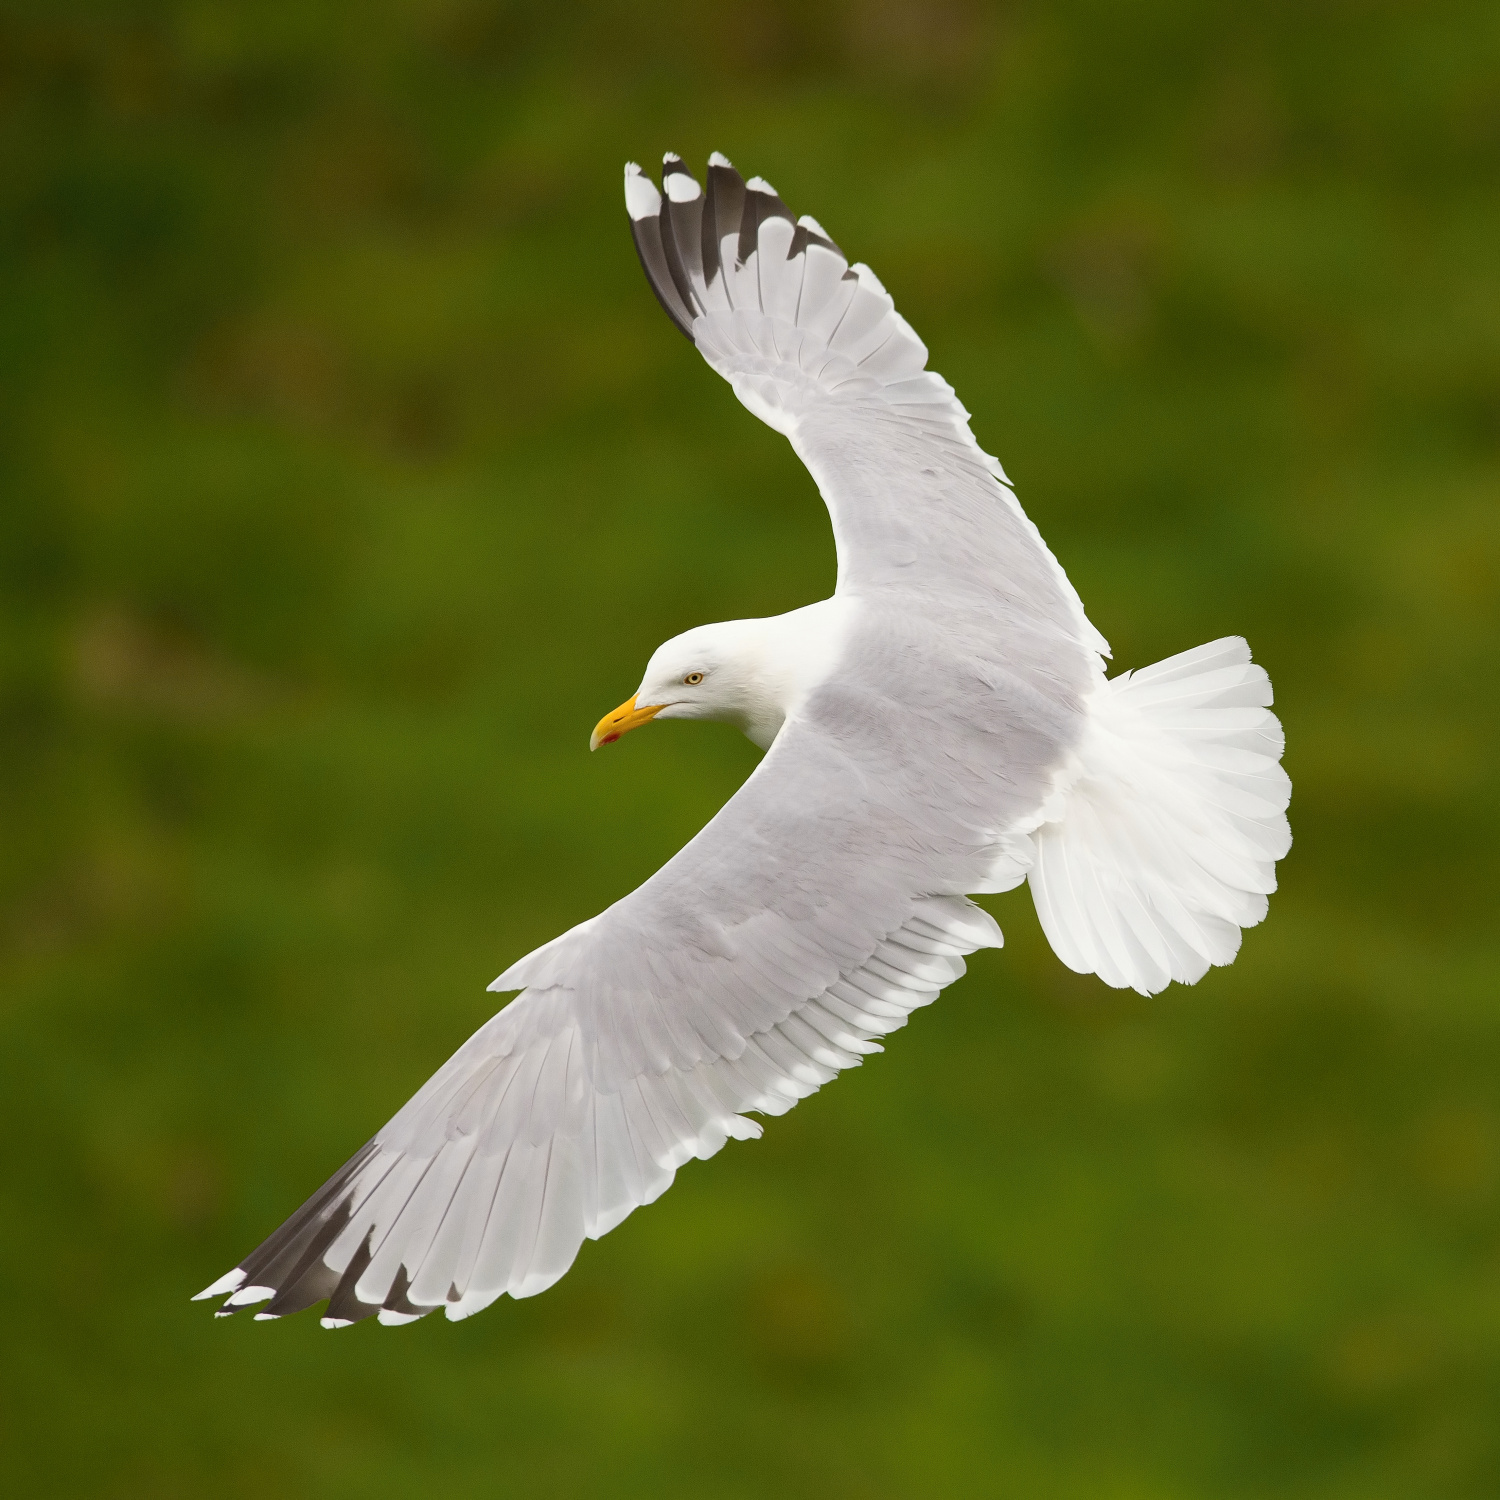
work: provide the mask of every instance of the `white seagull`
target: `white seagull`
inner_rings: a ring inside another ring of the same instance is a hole
[[[579,1249],[664,1192],[683,1163],[762,1132],[749,1113],[780,1114],[860,1059],[964,972],[964,954],[1003,941],[994,920],[966,897],[1029,883],[1043,931],[1067,967],[1149,995],[1233,960],[1244,928],[1262,920],[1289,837],[1283,743],[1267,675],[1236,636],[1106,680],[1107,647],[995,461],[976,445],[966,412],[872,271],[847,259],[815,219],[795,219],[765,180],[745,180],[716,152],[702,187],[674,154],[665,158],[661,190],[630,163],[624,193],[639,256],[661,305],[750,411],[788,438],[816,481],[830,513],[839,558],[834,596],[778,617],[702,625],[660,646],[634,695],[594,729],[595,748],[654,718],[735,723],[767,754],[739,791],[687,846],[635,892],[512,965],[489,988],[522,993],[479,1029],[376,1136],[242,1263],[199,1294],[273,1319],[328,1299],[323,1326],[410,1322],[439,1307],[461,1320],[502,1296],[531,1297],[563,1276]]]

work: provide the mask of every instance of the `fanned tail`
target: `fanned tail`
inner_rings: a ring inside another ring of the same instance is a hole
[[[1285,737],[1273,712],[1271,683],[1242,638],[1229,636],[1103,683],[1092,699],[1090,729],[1060,795],[1057,816],[1035,831],[1036,858],[1028,877],[1040,921],[1057,956],[1076,972],[1095,973],[1111,986],[1156,994],[1172,980],[1194,983],[1213,965],[1230,964],[1239,950],[1242,929],[1261,922],[1276,884],[1275,863],[1287,853],[1292,839],[1285,813],[1292,785],[1280,762]]]

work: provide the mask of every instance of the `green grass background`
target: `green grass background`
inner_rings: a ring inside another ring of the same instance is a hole
[[[0,7],[0,1257],[0,1465],[15,1496],[1017,1496],[1027,1500],[1500,1495],[1500,1007],[1497,1003],[1495,745],[1500,531],[1500,10],[1487,3],[872,0],[861,4],[503,4],[488,0],[6,4]],[[874,266],[958,390],[1125,667],[1240,632],[1273,674],[1296,792],[1282,888],[1234,967],[1147,1001],[1068,973],[1045,948],[1024,890],[990,902],[1010,938],[866,1066],[680,1180],[537,1300],[401,1330],[217,1321],[186,1299],[264,1236],[490,1012],[485,983],[511,960],[629,890],[702,825],[756,757],[727,727],[664,726],[590,758],[585,740],[662,638],[700,621],[792,608],[832,586],[832,540],[813,486],[781,439],[751,419],[660,314],[637,268],[620,197],[621,162],[723,150]]]

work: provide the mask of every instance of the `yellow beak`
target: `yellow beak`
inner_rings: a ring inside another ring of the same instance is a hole
[[[632,697],[598,722],[590,736],[590,750],[595,750],[604,744],[612,743],[631,730],[651,720],[665,705],[637,706],[636,698]]]

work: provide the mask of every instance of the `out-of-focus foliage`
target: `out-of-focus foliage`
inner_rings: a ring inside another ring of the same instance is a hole
[[[1500,591],[1500,10],[1491,3],[1134,3],[564,4],[126,0],[0,10],[0,1060],[3,1470],[8,1493],[127,1497],[505,1495],[1467,1498],[1500,1493],[1500,1024],[1495,985],[1497,595]],[[1024,891],[992,902],[1011,939],[866,1066],[704,1167],[596,1246],[551,1293],[462,1324],[324,1334],[315,1319],[217,1323],[186,1300],[280,1221],[489,1011],[484,984],[510,960],[631,888],[702,824],[755,759],[728,728],[654,727],[591,759],[585,739],[661,638],[698,621],[788,609],[829,589],[833,547],[813,488],[782,440],[753,421],[662,317],[637,270],[620,199],[621,162],[719,148],[821,220],[893,289],[1127,667],[1239,631],[1274,675],[1297,796],[1282,889],[1233,968],[1147,1002],[1067,973],[1044,948]]]

